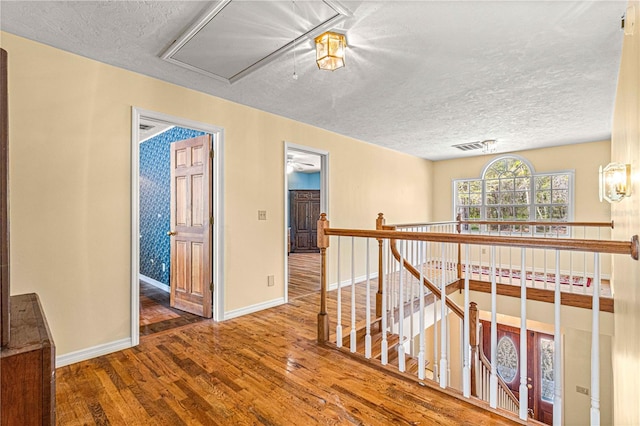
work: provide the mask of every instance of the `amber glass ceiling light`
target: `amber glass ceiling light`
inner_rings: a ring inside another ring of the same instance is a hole
[[[342,34],[331,32],[326,32],[315,38],[316,50],[316,61],[319,68],[320,69],[333,71],[337,69],[345,66],[346,37]]]
[[[631,168],[630,164],[614,163],[610,163],[604,167],[600,166],[599,175],[600,173],[600,201],[605,200],[610,203],[622,201],[622,199],[631,195]]]

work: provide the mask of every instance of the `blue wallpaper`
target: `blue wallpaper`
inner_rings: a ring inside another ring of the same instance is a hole
[[[174,127],[140,144],[140,273],[169,286],[170,268],[170,238],[167,234],[170,228],[170,143],[203,135],[206,133],[178,127]]]
[[[320,190],[320,172],[311,173],[293,172],[288,175],[288,190]]]

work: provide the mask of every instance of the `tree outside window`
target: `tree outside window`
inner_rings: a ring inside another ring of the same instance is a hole
[[[571,196],[574,172],[542,173],[535,174],[526,160],[520,157],[510,155],[498,158],[489,163],[480,179],[462,179],[454,181],[455,215],[460,214],[463,220],[514,221],[542,221],[565,222],[570,220],[571,210]],[[567,226],[535,226],[535,230],[528,225],[508,225],[490,225],[489,230],[494,232],[527,233],[550,235],[565,235],[569,232]],[[466,225],[465,230],[471,232],[480,230],[479,225]]]

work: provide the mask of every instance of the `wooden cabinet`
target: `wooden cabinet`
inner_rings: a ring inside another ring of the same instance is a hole
[[[320,190],[290,190],[290,213],[291,235],[291,252],[296,253],[320,252],[317,246],[317,224],[320,214]]]
[[[43,311],[36,294],[32,293],[10,297],[10,337],[8,345],[0,350],[0,396],[2,403],[2,409],[0,415],[0,424],[6,426],[55,425],[55,347]]]

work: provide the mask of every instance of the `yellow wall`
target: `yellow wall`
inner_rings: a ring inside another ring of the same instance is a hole
[[[598,165],[605,165],[609,162],[610,154],[610,141],[588,143],[516,152],[512,153],[525,158],[532,164],[536,172],[549,172],[565,170],[575,170],[574,221],[610,221],[609,207],[604,203],[600,203],[598,197]],[[504,154],[497,154],[434,162],[433,169],[433,221],[453,220],[452,183],[453,179],[481,177],[483,168],[493,159]]]
[[[431,163],[264,112],[107,65],[2,32],[1,44],[9,55],[10,157],[12,294],[37,292],[41,299],[60,355],[130,337],[130,182],[131,106],[223,127],[225,136],[224,192],[225,202],[225,311],[229,311],[284,297],[284,141],[330,151],[330,218],[333,226],[373,228],[378,211],[383,211],[396,221],[430,220],[428,201],[431,197]],[[257,221],[257,210],[267,210],[267,222]],[[275,275],[276,286],[267,288],[267,275]]]
[[[633,175],[633,195],[612,206],[612,217],[616,223],[614,239],[628,239],[631,235],[640,234],[640,1],[635,0],[628,3],[635,8],[635,33],[631,36],[624,36],[621,66],[618,82],[612,133],[611,160],[631,164]],[[621,256],[614,256],[613,277],[615,281],[615,334],[612,351],[614,382],[614,422],[618,425],[640,425],[640,410],[638,385],[640,378],[640,262]]]

